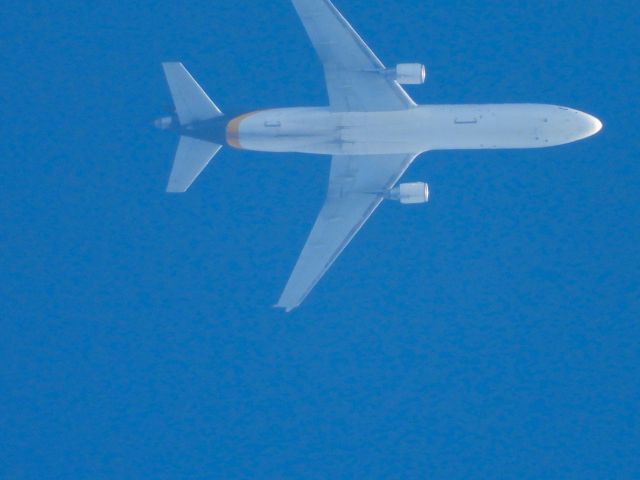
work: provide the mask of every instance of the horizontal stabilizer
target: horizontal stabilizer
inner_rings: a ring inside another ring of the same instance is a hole
[[[166,62],[162,64],[166,78],[173,100],[175,108],[180,124],[184,125],[217,117],[224,115],[218,108],[180,62]]]
[[[178,193],[185,192],[204,169],[210,161],[213,156],[220,150],[221,145],[184,136],[181,136],[176,153],[172,169],[167,188],[167,192]]]

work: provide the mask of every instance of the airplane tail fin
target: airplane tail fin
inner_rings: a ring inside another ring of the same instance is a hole
[[[215,105],[200,86],[194,79],[180,62],[166,62],[162,64],[166,78],[173,100],[177,116],[181,125],[184,125],[199,121],[207,120],[224,115],[216,105]]]
[[[178,145],[172,169],[167,187],[167,192],[176,193],[181,193],[186,191],[220,149],[221,145],[181,135]]]
[[[181,126],[222,116],[223,114],[180,62],[166,62],[162,64],[175,108],[175,113]],[[186,191],[220,149],[222,145],[186,136],[181,136],[178,145],[172,169],[167,187],[167,192],[178,193]]]

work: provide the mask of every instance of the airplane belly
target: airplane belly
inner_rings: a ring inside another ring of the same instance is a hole
[[[593,121],[577,111],[551,105],[523,104],[489,104],[485,105],[428,105],[400,111],[384,112],[333,112],[326,108],[300,108],[278,109],[253,112],[231,119],[226,128],[227,144],[241,149],[276,152],[293,152],[338,155],[357,155],[418,153],[429,150],[467,149],[533,148],[557,145],[581,138],[594,129]]]
[[[356,155],[414,153],[420,150],[424,145],[423,136],[415,135],[418,131],[410,118],[406,118],[406,112],[333,112],[325,108],[292,108],[252,112],[230,120],[227,129],[227,143],[237,148],[251,150],[277,152],[293,152],[338,155]]]
[[[353,112],[342,114],[338,123],[340,146],[343,153],[354,154],[380,154],[417,153],[429,150],[444,149],[475,149],[526,148],[550,146],[558,139],[543,135],[545,120],[552,118],[556,107],[541,105],[432,105],[394,112],[375,112],[371,113]]]

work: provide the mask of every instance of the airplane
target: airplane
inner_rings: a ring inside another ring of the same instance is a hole
[[[383,200],[393,200],[405,204],[422,204],[429,200],[429,187],[425,182],[397,183],[414,160],[422,153],[434,150],[470,149],[511,149],[547,147],[569,143],[594,135],[603,127],[596,117],[568,107],[543,104],[416,105],[401,85],[424,84],[427,70],[420,63],[402,63],[388,69],[376,56],[330,0],[291,0],[323,66],[329,106],[281,108],[250,112],[230,118],[221,112],[180,62],[165,62],[163,68],[175,108],[174,114],[155,120],[156,127],[178,133],[180,137],[167,188],[167,192],[185,192],[223,145],[246,150],[331,155],[331,165],[326,199],[276,306],[289,312],[300,305]]]

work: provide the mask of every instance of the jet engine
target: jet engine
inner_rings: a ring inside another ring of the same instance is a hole
[[[403,204],[416,204],[428,202],[429,196],[429,188],[427,183],[421,182],[414,182],[412,183],[404,183],[392,189],[389,193],[388,198],[398,201]]]
[[[426,79],[426,69],[424,65],[417,63],[412,63],[408,64],[398,64],[395,69],[395,80],[401,84],[423,84]]]

